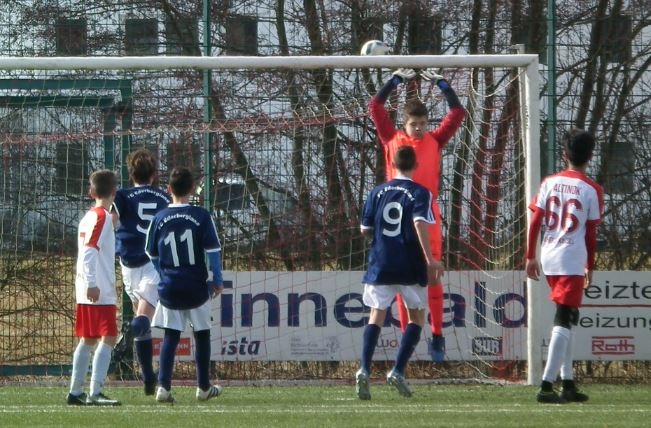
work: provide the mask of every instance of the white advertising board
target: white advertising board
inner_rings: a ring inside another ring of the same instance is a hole
[[[368,317],[368,309],[362,304],[362,272],[309,271],[305,272],[231,272],[225,271],[226,289],[213,301],[212,360],[305,361],[358,360],[361,351],[362,333]],[[527,301],[524,271],[492,272],[460,271],[445,273],[444,329],[447,361],[484,359],[491,360],[526,360],[526,315]],[[651,360],[651,276],[644,272],[618,272],[595,272],[592,285],[585,292],[575,339],[574,354],[576,360]],[[392,360],[399,346],[400,334],[394,305],[389,312],[374,358],[378,360]],[[543,330],[551,331],[555,308],[548,298],[548,286],[543,280],[536,284],[545,289],[540,300]],[[192,359],[191,330],[189,325],[178,353],[179,359]],[[413,358],[428,360],[427,343],[423,339],[417,348]],[[541,344],[545,357],[548,338],[546,334]],[[431,337],[427,326],[422,339]],[[163,337],[158,331],[155,337]]]

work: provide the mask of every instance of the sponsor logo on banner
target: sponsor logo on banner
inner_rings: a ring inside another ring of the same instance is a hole
[[[189,338],[181,338],[177,347],[175,356],[191,356],[192,352],[191,339]],[[163,340],[159,338],[152,338],[153,346],[153,356],[160,356],[160,350]]]
[[[226,341],[222,341],[221,355],[259,355],[261,341],[257,340],[250,340],[246,337],[242,337],[242,338],[234,340]]]
[[[290,353],[296,357],[324,357],[328,359],[334,359],[341,348],[338,337],[334,336],[325,337],[324,340],[317,340],[296,336],[295,336],[290,339]]]
[[[335,323],[344,328],[362,328],[367,324],[369,309],[364,306],[361,293],[350,292],[339,295],[333,294],[329,287],[325,286],[320,290],[301,293],[291,292],[287,294],[267,291],[255,292],[239,292],[237,301],[232,293],[244,287],[235,288],[232,280],[224,280],[224,289],[219,298],[219,309],[213,318],[219,321],[221,328],[244,327],[258,327],[261,321],[268,327],[305,327],[305,323],[309,322],[311,328],[329,328]],[[523,327],[526,322],[526,300],[524,294],[513,292],[489,293],[487,283],[483,281],[473,281],[472,306],[468,301],[471,297],[456,293],[444,293],[443,298],[447,303],[443,310],[446,319],[443,324],[444,328],[452,327],[467,328],[468,315],[472,313],[474,325],[479,328],[484,328],[493,323],[504,328],[514,329]],[[389,310],[384,327],[399,326],[399,322]],[[307,307],[311,309],[302,315],[302,310]],[[255,309],[261,307],[265,308],[264,312]],[[260,319],[260,313],[265,313],[264,317]],[[345,271],[339,275],[346,276]],[[292,288],[290,283],[286,288]]]
[[[592,355],[609,355],[613,356],[622,355],[634,355],[636,347],[635,344],[634,336],[592,336],[591,345]]]
[[[503,347],[503,338],[501,337],[493,338],[495,337],[472,337],[472,354],[480,356],[501,356]]]
[[[395,338],[391,339],[385,338],[380,338],[377,344],[377,348],[388,349],[398,349],[400,345],[400,343],[399,339]]]

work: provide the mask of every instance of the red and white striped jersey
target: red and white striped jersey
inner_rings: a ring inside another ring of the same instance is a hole
[[[100,290],[99,300],[93,304],[102,305],[117,304],[116,280],[115,271],[115,235],[110,213],[104,207],[94,207],[89,210],[80,221],[78,233],[78,256],[77,260],[75,286],[77,303],[92,304],[86,297],[88,285],[96,285]]]

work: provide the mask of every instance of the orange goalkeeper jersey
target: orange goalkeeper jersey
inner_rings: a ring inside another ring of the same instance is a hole
[[[426,187],[436,199],[439,194],[439,186],[441,155],[443,149],[459,128],[465,116],[465,110],[460,106],[452,107],[443,119],[437,128],[426,133],[422,139],[416,139],[409,136],[403,131],[395,128],[383,104],[376,97],[372,97],[369,107],[370,115],[375,125],[380,140],[384,147],[387,180],[394,179],[396,172],[392,166],[393,156],[398,147],[409,145],[415,149],[418,166],[413,176],[414,181]]]

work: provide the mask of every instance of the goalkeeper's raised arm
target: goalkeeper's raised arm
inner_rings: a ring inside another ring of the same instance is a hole
[[[429,70],[421,70],[419,74],[425,80],[433,81],[442,92],[446,99],[450,110],[443,119],[438,127],[431,132],[436,140],[443,143],[442,147],[452,138],[460,126],[465,116],[465,111],[454,90],[446,79],[441,75]]]
[[[377,94],[370,99],[369,110],[370,116],[375,125],[380,140],[384,145],[396,135],[396,129],[384,106],[389,96],[399,85],[419,76],[424,80],[434,82],[444,95],[450,110],[443,119],[438,127],[430,132],[443,146],[450,140],[461,124],[465,116],[465,110],[455,92],[445,77],[433,71],[425,69],[417,72],[413,69],[401,68],[394,71],[391,76]],[[406,125],[410,112],[406,109],[404,113]],[[428,112],[423,105],[423,110],[426,117]],[[410,130],[405,129],[408,135]]]
[[[396,129],[387,112],[384,105],[391,93],[398,85],[416,77],[417,73],[412,69],[400,68],[392,73],[391,77],[376,95],[371,98],[369,108],[370,116],[375,125],[380,141],[384,144],[393,138],[396,132]]]

